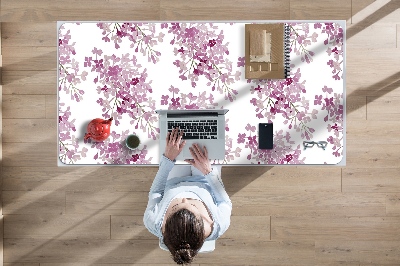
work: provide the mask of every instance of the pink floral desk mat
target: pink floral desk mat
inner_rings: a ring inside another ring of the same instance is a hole
[[[159,163],[159,121],[155,109],[229,109],[226,118],[226,158],[212,163],[233,165],[334,164],[341,163],[345,153],[344,106],[345,84],[344,80],[345,24],[340,21],[326,22],[287,22],[290,27],[290,46],[291,70],[289,78],[280,80],[247,80],[244,76],[244,23],[208,23],[190,22],[146,23],[138,22],[102,23],[88,22],[82,23],[68,22],[60,23],[58,35],[58,113],[59,161],[63,164],[155,165]],[[93,118],[113,118],[110,137],[103,142],[85,141],[84,136],[87,125]],[[274,122],[274,148],[270,150],[258,150],[257,125],[262,122]],[[142,143],[138,150],[132,151],[125,147],[125,138],[132,132],[140,136]],[[329,142],[325,150],[318,147],[303,149],[303,140]],[[274,21],[258,22],[256,23],[270,23]]]

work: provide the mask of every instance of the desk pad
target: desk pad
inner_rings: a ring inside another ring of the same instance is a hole
[[[59,162],[66,165],[75,164],[154,165],[159,163],[159,121],[155,109],[230,109],[226,116],[226,158],[212,163],[237,165],[328,164],[339,164],[343,158],[345,149],[344,108],[345,83],[344,79],[345,23],[340,21],[324,22],[288,22],[290,29],[290,48],[291,70],[288,79],[272,80],[245,80],[244,23],[168,22],[118,22],[84,23],[68,22],[60,23],[58,30],[58,113]],[[84,139],[87,125],[93,118],[112,119],[111,134],[103,143]],[[258,123],[274,122],[273,150],[258,150]],[[132,133],[137,134],[143,143],[134,151],[127,149],[124,141]],[[317,145],[304,149],[303,141],[327,141],[326,147],[322,148]],[[264,21],[256,23],[271,23],[274,21]]]

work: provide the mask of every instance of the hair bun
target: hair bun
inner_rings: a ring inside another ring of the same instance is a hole
[[[193,260],[192,252],[194,252],[189,248],[185,248],[188,247],[189,246],[190,248],[190,245],[186,243],[184,248],[181,248],[175,251],[174,257],[174,261],[178,263],[176,264],[180,264],[191,263]]]

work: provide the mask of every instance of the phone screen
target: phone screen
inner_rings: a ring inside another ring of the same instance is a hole
[[[273,149],[273,124],[271,123],[259,123],[259,132],[258,130],[259,135],[258,137],[259,149]]]

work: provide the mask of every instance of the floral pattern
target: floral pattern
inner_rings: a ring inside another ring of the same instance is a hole
[[[338,23],[289,23],[291,70],[287,79],[277,80],[245,80],[244,75],[244,23],[198,23],[192,22],[160,23],[134,22],[112,23],[64,23],[59,29],[58,58],[59,158],[63,164],[110,164],[115,165],[138,164],[159,164],[158,138],[160,130],[156,109],[229,109],[226,118],[225,159],[212,162],[218,164],[337,164],[342,160],[344,149],[344,55],[345,48],[342,25]],[[111,135],[104,141],[83,140],[87,124],[94,118],[112,118]],[[273,150],[258,150],[258,123],[274,122]],[[139,148],[133,151],[128,149],[124,143],[128,134],[137,134],[141,140]],[[317,147],[304,149],[301,143],[305,140],[328,141],[326,151]]]

